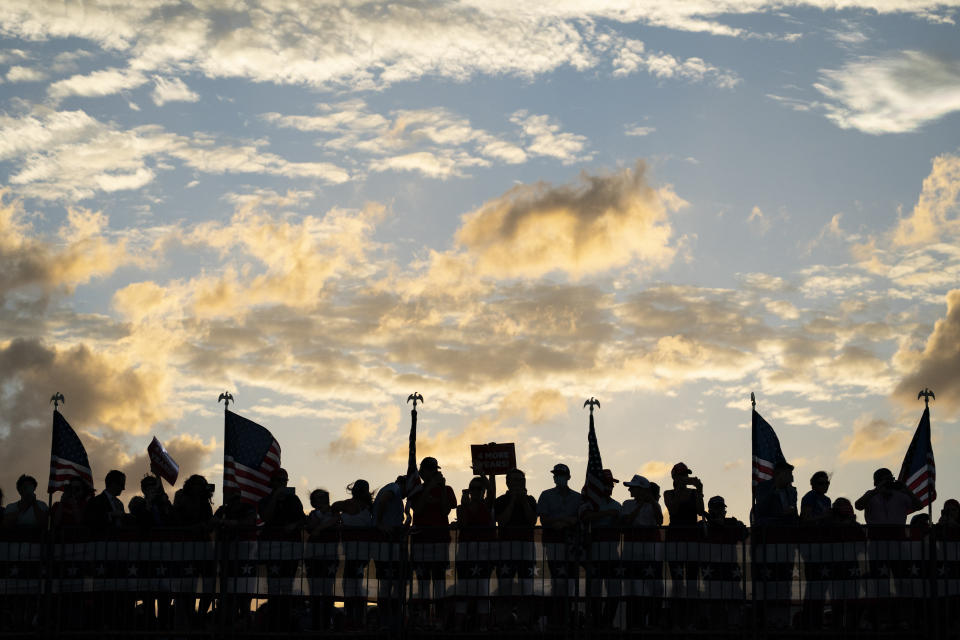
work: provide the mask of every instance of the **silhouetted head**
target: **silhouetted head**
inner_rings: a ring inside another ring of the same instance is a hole
[[[272,475],[270,479],[270,485],[272,490],[280,489],[287,486],[289,479],[286,469],[282,468],[278,468]]]
[[[841,524],[847,523],[851,524],[856,522],[856,518],[853,505],[847,498],[839,497],[834,500],[832,504],[831,510],[834,520]]]
[[[472,501],[483,501],[486,491],[486,481],[481,476],[477,476],[472,478],[468,486],[468,493]]]
[[[660,485],[654,482],[650,482],[650,493],[653,500],[657,502],[660,500],[661,494],[661,490]]]
[[[436,475],[441,468],[436,458],[432,457],[426,457],[422,459],[419,469],[419,474],[422,480],[426,482]]]
[[[671,470],[671,478],[673,483],[674,489],[684,489],[687,485],[687,480],[692,474],[692,472],[685,463],[679,462],[673,466]]]
[[[518,492],[522,493],[526,487],[525,473],[519,469],[515,468],[507,472],[505,480],[508,492]]]
[[[714,496],[709,499],[707,509],[708,519],[713,520],[722,520],[726,517],[727,509],[724,498],[721,496]]]
[[[552,472],[555,486],[562,489],[567,487],[570,477],[570,471],[567,465],[559,463],[553,467]]]
[[[873,480],[875,488],[883,488],[892,484],[895,480],[892,472],[886,468],[880,468],[875,471],[873,475]]]
[[[105,487],[107,492],[115,497],[119,496],[124,490],[126,477],[124,473],[118,470],[110,470],[105,477]]]
[[[141,478],[140,485],[141,493],[145,496],[157,492],[160,488],[160,483],[157,477],[149,474]]]
[[[921,513],[913,516],[910,521],[909,525],[911,529],[919,531],[925,531],[930,529],[931,525],[930,518],[927,513]]]
[[[309,500],[312,508],[322,510],[326,510],[330,507],[329,496],[329,492],[323,489],[315,489],[310,493]]]
[[[352,498],[362,503],[367,504],[371,503],[372,499],[369,484],[365,479],[359,479],[347,487],[348,491],[350,491]]]
[[[651,484],[647,478],[636,473],[631,480],[624,482],[624,486],[627,487],[629,492],[632,497],[639,500],[650,498],[650,492]]]
[[[185,481],[182,489],[185,494],[200,499],[204,499],[208,500],[212,499],[213,490],[213,485],[209,484],[204,476],[197,474],[193,474]]]
[[[602,469],[600,476],[604,484],[608,496],[611,495],[615,484],[621,482],[613,476],[612,470],[608,469]]]
[[[826,494],[830,484],[830,478],[826,471],[817,471],[811,476],[810,481],[811,488],[816,492],[820,494]]]
[[[30,498],[35,497],[36,491],[38,484],[36,479],[29,475],[23,474],[18,479],[16,483],[16,488],[22,499],[23,498]]]
[[[773,476],[774,485],[778,488],[783,488],[791,485],[794,479],[793,474],[794,466],[784,461],[776,463],[774,467]]]
[[[955,499],[948,499],[943,503],[941,514],[941,519],[952,524],[956,524],[960,523],[960,503]]]

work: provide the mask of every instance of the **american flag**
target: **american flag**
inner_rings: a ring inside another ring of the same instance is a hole
[[[777,437],[773,429],[760,415],[757,411],[752,410],[752,485],[755,491],[761,483],[772,480],[775,465],[779,462],[786,462]]]
[[[64,489],[72,478],[79,478],[89,486],[93,487],[92,473],[86,452],[79,438],[72,428],[59,411],[54,410],[52,432],[51,462],[48,489],[49,494]]]
[[[599,508],[600,503],[606,501],[606,486],[602,478],[602,463],[595,431],[593,414],[591,410],[589,420],[588,443],[588,458],[585,484],[583,490],[583,499],[595,509]]]
[[[929,409],[925,408],[913,438],[906,453],[898,479],[907,485],[911,492],[919,499],[923,506],[927,506],[936,499],[935,481],[935,465],[931,442],[931,437]]]
[[[230,411],[226,411],[225,420],[224,459],[224,488],[239,488],[241,492],[241,499],[246,502],[256,503],[270,493],[270,479],[273,473],[280,468],[280,446],[270,432],[262,426]]]

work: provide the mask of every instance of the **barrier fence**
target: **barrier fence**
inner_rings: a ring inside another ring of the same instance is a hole
[[[47,534],[42,540],[0,540],[0,633],[49,637],[108,632],[127,636],[174,629],[178,635],[237,636],[262,632],[380,632],[387,635],[493,629],[568,636],[600,629],[612,634],[709,632],[736,637],[762,637],[784,631],[863,636],[880,633],[929,637],[956,637],[960,598],[960,536],[937,531],[852,526],[844,528],[800,528],[756,530],[746,539],[736,529],[646,529],[555,532],[548,530],[414,530],[392,538],[370,529],[342,529],[311,538],[268,539],[250,534],[228,538],[173,531],[92,540],[78,533]]]

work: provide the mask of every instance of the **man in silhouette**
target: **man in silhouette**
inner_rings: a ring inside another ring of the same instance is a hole
[[[124,507],[119,497],[124,491],[126,477],[124,473],[118,470],[110,470],[105,477],[105,489],[88,502],[84,511],[84,525],[97,534],[104,535],[111,531],[115,531],[124,525],[125,519]]]
[[[761,600],[757,605],[759,615],[764,624],[770,624],[777,627],[787,627],[790,622],[789,610],[792,588],[796,534],[794,527],[798,522],[797,503],[797,492],[793,484],[793,466],[783,460],[774,465],[773,477],[757,492],[761,495],[754,509],[754,528],[751,536],[756,594],[760,590]]]
[[[20,499],[7,505],[4,511],[3,526],[15,530],[18,536],[28,539],[37,539],[46,528],[48,516],[48,506],[36,497],[36,491],[38,484],[35,478],[24,474],[19,477],[16,483],[16,488]]]
[[[527,491],[525,473],[516,467],[506,474],[507,492],[495,500],[494,509],[498,530],[500,557],[494,556],[500,596],[508,596],[517,593],[527,597],[533,593],[535,573],[534,525],[537,519],[537,502]],[[533,610],[525,598],[517,607],[517,602],[506,599],[512,614],[520,624],[530,624]],[[498,618],[505,619],[502,611],[498,611]]]
[[[830,479],[826,471],[818,471],[810,477],[811,490],[806,493],[801,500],[800,521],[803,525],[822,524],[830,517],[831,509],[831,500],[826,494],[830,485]]]
[[[551,619],[563,624],[564,616],[570,612],[567,600],[572,594],[571,589],[575,584],[579,576],[578,558],[581,542],[579,538],[579,510],[581,502],[581,495],[569,488],[570,471],[566,464],[558,463],[551,469],[555,486],[542,492],[538,500],[538,512],[543,529],[542,534],[543,545],[551,578],[550,605],[548,605],[548,614]]]
[[[856,501],[854,505],[857,510],[863,510],[866,524],[871,525],[905,525],[909,514],[921,508],[922,504],[903,482],[896,481],[891,471],[882,467],[873,473],[874,488],[868,491]]]
[[[413,525],[415,530],[411,538],[411,553],[414,569],[417,575],[420,597],[435,602],[435,616],[442,622],[444,614],[445,581],[446,571],[449,565],[449,513],[457,507],[456,495],[441,473],[438,461],[433,457],[425,457],[421,462],[418,475],[423,483],[411,490],[408,500],[413,512]]]
[[[271,630],[291,630],[295,628],[293,612],[292,590],[295,574],[299,561],[288,559],[284,555],[285,548],[289,542],[301,542],[301,528],[305,519],[302,503],[295,493],[294,487],[288,487],[288,472],[280,467],[273,474],[270,481],[271,493],[259,501],[258,512],[264,525],[258,550],[261,560],[266,566],[268,576],[272,595],[266,605],[266,623]]]
[[[382,537],[381,554],[387,553],[374,559],[378,585],[377,607],[381,628],[396,628],[402,621],[401,613],[404,584],[403,568],[408,561],[407,548],[405,542],[406,528],[404,524],[404,506],[403,501],[406,496],[407,475],[399,475],[394,481],[383,486],[377,493],[373,506],[373,514],[376,526]]]

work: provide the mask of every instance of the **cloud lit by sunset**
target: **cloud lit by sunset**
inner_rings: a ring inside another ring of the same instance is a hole
[[[898,467],[923,407],[916,392],[932,387],[933,449],[946,462],[960,450],[960,51],[956,5],[902,0],[835,3],[704,2],[422,3],[357,4],[257,3],[239,13],[186,3],[174,13],[154,3],[12,1],[0,4],[0,439],[0,488],[9,493],[18,474],[47,475],[51,393],[65,394],[64,414],[83,437],[97,483],[114,466],[137,478],[147,471],[145,448],[155,434],[181,464],[181,479],[198,472],[221,485],[223,419],[216,395],[230,389],[236,411],[272,430],[299,496],[323,486],[338,500],[358,477],[378,488],[405,470],[410,392],[422,392],[418,452],[436,456],[458,494],[470,478],[470,444],[513,441],[533,494],[548,487],[553,464],[567,463],[577,484],[586,472],[586,397],[602,400],[595,419],[602,460],[621,479],[641,472],[666,485],[671,465],[682,460],[744,520],[750,504],[750,391],[775,429],[801,489],[816,469],[833,473],[831,495],[857,498],[870,484],[875,467]],[[941,498],[960,496],[960,472],[944,463],[937,474]]]

